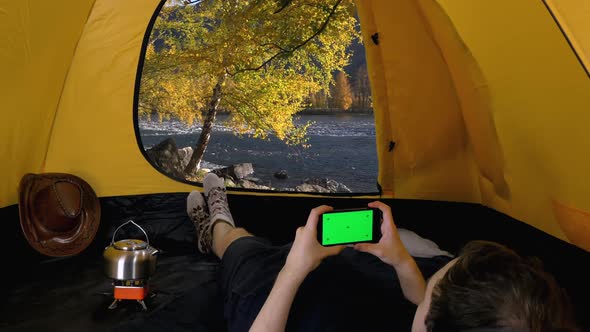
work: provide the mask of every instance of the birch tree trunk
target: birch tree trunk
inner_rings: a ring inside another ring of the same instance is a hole
[[[221,100],[222,94],[221,89],[223,84],[224,78],[220,78],[214,88],[213,92],[203,124],[202,130],[190,160],[184,170],[184,174],[188,175],[199,169],[201,161],[209,142],[212,129],[215,122],[217,110]]]

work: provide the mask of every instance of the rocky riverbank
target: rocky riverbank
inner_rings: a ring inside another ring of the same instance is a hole
[[[279,191],[305,192],[322,193],[350,193],[352,192],[346,185],[325,177],[315,177],[311,175],[300,184],[293,187],[278,187],[268,186],[255,176],[255,171],[252,163],[242,163],[228,166],[224,165],[218,165],[202,161],[199,169],[192,174],[186,175],[183,171],[189,160],[193,151],[192,147],[177,148],[174,138],[168,138],[151,148],[146,150],[146,154],[153,165],[165,173],[174,178],[186,180],[202,184],[202,180],[206,173],[212,172],[223,178],[227,187]],[[278,179],[285,178],[289,176],[286,170],[277,170],[274,175]]]

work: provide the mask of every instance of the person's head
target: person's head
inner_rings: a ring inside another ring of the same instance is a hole
[[[431,277],[428,283],[425,298],[416,311],[412,331],[438,332],[443,331],[466,331],[481,328],[502,328],[508,331],[542,332],[549,331],[577,331],[570,304],[565,293],[550,274],[543,270],[538,260],[526,259],[504,246],[496,243],[484,241],[473,241],[466,245],[459,256],[450,262]]]

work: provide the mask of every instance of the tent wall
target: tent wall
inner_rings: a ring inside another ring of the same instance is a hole
[[[388,172],[393,176],[380,179],[384,189],[393,191],[396,197],[478,202],[504,212],[558,237],[571,240],[576,234],[565,235],[562,228],[586,232],[590,227],[590,220],[584,211],[590,211],[590,186],[583,181],[590,158],[585,152],[590,146],[590,137],[585,133],[590,117],[590,81],[583,67],[542,1],[524,1],[466,2],[425,0],[388,2],[370,1],[359,4],[362,22],[374,22],[363,26],[365,40],[375,33],[379,33],[379,46],[367,42],[371,73],[381,73],[371,77],[378,110],[388,112],[389,125],[381,125],[380,169],[394,167]],[[387,140],[397,142],[393,153],[382,153]],[[590,249],[590,236],[576,239],[576,244]]]
[[[590,186],[585,179],[590,141],[585,128],[590,119],[590,79],[543,1],[521,1],[467,2],[423,0],[373,1],[357,1],[367,53],[369,71],[375,99],[379,181],[384,190],[383,198],[394,197],[483,203],[562,239],[572,240],[561,229],[589,230]],[[97,1],[0,1],[0,68],[4,74],[0,88],[3,94],[2,149],[2,186],[0,190],[0,207],[17,204],[17,183],[26,172],[69,172],[85,178],[101,197],[150,193],[187,192],[196,187],[172,180],[153,168],[138,147],[133,120],[133,103],[142,43],[160,0]],[[582,29],[587,11],[571,16],[572,0],[559,11],[575,32],[575,39],[584,49],[589,33]]]
[[[521,1],[471,2],[467,5],[460,6],[456,1],[442,1],[443,6],[452,18],[454,25],[481,68],[490,90],[492,106],[492,117],[497,130],[505,161],[505,177],[508,184],[509,196],[503,197],[488,189],[481,202],[527,222],[551,234],[562,236],[561,228],[565,229],[575,222],[577,231],[583,233],[590,228],[590,219],[580,220],[578,210],[590,211],[590,186],[585,180],[590,157],[585,153],[590,147],[590,138],[587,134],[587,124],[590,119],[590,79],[545,5],[540,1]],[[576,243],[590,250],[590,233],[586,233],[586,241]],[[587,40],[590,31],[586,30],[577,34],[579,40]],[[486,188],[487,182],[481,184],[484,194]]]
[[[20,178],[27,172],[43,172],[50,137],[64,86],[79,40],[95,0],[64,1],[8,1],[0,0],[0,97],[1,103],[0,140],[0,155],[2,159],[0,170],[2,177],[0,188],[0,208],[17,202],[17,188]]]

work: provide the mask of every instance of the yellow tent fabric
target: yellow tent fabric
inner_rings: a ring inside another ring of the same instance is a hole
[[[394,192],[396,197],[479,202],[515,217],[556,236],[567,239],[559,223],[577,223],[575,229],[585,235],[575,243],[590,251],[589,218],[582,222],[577,212],[556,211],[554,201],[586,211],[590,211],[589,188],[584,182],[589,158],[583,152],[589,147],[590,139],[585,128],[590,116],[590,80],[543,2],[533,1],[458,2],[454,1],[397,1],[393,4],[379,1],[368,1],[361,8],[362,22],[373,21],[378,24],[363,30],[365,40],[375,32],[379,33],[380,44],[366,47],[373,65],[378,62],[379,69],[369,68],[371,72],[378,71],[382,74],[373,81],[378,110],[388,110],[389,125],[379,127],[390,132],[379,137],[382,145],[388,138],[397,142],[397,153],[387,154],[380,147],[380,169],[393,167],[391,176],[380,179],[383,187]],[[576,21],[587,28],[576,30],[590,36],[590,18]]]
[[[588,32],[588,19],[590,16],[590,2],[581,0],[545,0],[545,2],[558,22],[560,26],[565,32],[569,41],[576,51],[578,56],[585,66],[587,72],[590,72],[590,35]]]
[[[549,1],[548,6],[542,1],[363,0],[357,2],[365,44],[374,99],[379,163],[379,181],[386,197],[413,198],[482,203],[532,225],[548,233],[590,250],[590,220],[585,212],[590,210],[590,182],[585,181],[590,158],[588,154],[590,139],[586,129],[590,119],[590,80],[582,64],[587,61],[590,36],[590,12],[583,0]],[[153,168],[143,156],[136,141],[133,119],[133,102],[143,41],[150,21],[161,2],[157,0],[0,1],[0,94],[2,104],[0,207],[16,204],[18,183],[25,172],[71,172],[87,180],[101,197],[136,194],[190,191],[195,187],[172,180]],[[393,151],[389,151],[390,142],[396,142]],[[370,42],[375,34],[379,43]]]

